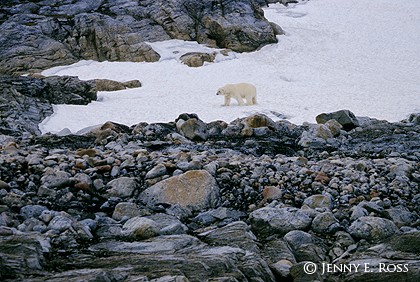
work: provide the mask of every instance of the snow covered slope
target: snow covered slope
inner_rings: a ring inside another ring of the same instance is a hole
[[[99,100],[86,106],[64,105],[53,106],[55,113],[40,124],[41,132],[57,132],[66,127],[75,132],[86,127],[110,121],[131,125],[140,122],[166,122],[174,120],[181,112],[196,113],[205,121],[222,120],[228,121],[257,112],[264,113],[274,118],[284,115],[293,123],[314,122],[316,114],[343,109],[349,109],[359,116],[367,116],[394,121],[402,120],[411,112],[420,112],[420,0],[395,1],[389,0],[364,1],[360,0],[337,1],[333,0],[313,0],[286,7],[277,4],[265,9],[265,16],[282,27],[287,34],[278,37],[280,43],[267,46],[256,52],[239,54],[231,52],[228,56],[218,55],[215,62],[196,68],[190,68],[179,61],[179,56],[190,51],[209,52],[218,51],[192,42],[174,40],[150,44],[163,57],[157,63],[134,63],[82,61],[74,65],[59,67],[44,71],[43,75],[75,75],[84,80],[102,78],[125,81],[139,78],[144,87],[135,89],[99,93]],[[223,107],[223,98],[216,95],[217,89],[225,83],[248,82],[256,85],[258,93],[258,105],[239,107],[234,103],[229,107]]]

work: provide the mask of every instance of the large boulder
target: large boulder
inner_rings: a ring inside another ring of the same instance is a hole
[[[269,236],[274,234],[278,234],[283,235],[290,231],[295,230],[306,230],[310,227],[312,220],[307,213],[300,209],[296,208],[286,207],[288,208],[277,208],[265,207],[255,211],[250,214],[250,220],[252,229],[254,232],[263,236]]]
[[[397,233],[399,228],[390,220],[378,217],[369,216],[365,216],[358,219],[352,223],[348,230],[351,235],[356,238],[363,239],[374,242],[382,240],[387,238]]]
[[[140,194],[139,199],[151,206],[162,204],[178,205],[184,208],[189,208],[192,210],[199,210],[214,207],[218,204],[219,198],[219,188],[214,177],[204,170],[192,170],[183,174],[171,177],[160,182],[148,188]]]
[[[109,182],[107,185],[108,188],[105,195],[108,197],[114,197],[127,198],[133,195],[133,194],[136,190],[138,188],[138,184],[134,178],[126,177],[120,177]]]
[[[335,112],[329,113],[323,113],[315,117],[318,124],[324,124],[328,121],[333,119],[337,121],[338,123],[342,125],[344,130],[348,131],[355,128],[359,126],[359,122],[355,115],[351,111],[347,110],[340,110]]]
[[[196,114],[181,114],[176,120],[176,127],[180,134],[191,140],[206,140],[208,137],[208,128],[207,124],[200,120]]]

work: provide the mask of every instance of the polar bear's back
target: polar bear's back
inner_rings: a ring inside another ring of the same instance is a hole
[[[253,84],[247,83],[238,83],[236,84],[231,84],[234,89],[238,92],[236,93],[246,93],[254,95],[256,94],[256,88]]]

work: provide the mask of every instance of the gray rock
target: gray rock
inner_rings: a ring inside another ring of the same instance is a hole
[[[138,88],[142,86],[141,82],[138,80],[132,80],[128,81],[122,82],[125,87],[128,88]]]
[[[397,159],[393,160],[393,164],[389,167],[390,173],[387,175],[391,178],[402,177],[409,177],[414,169],[414,163],[407,160],[405,159],[399,158]]]
[[[216,245],[221,246],[226,245],[243,249],[257,254],[260,252],[256,242],[257,238],[255,236],[251,231],[249,226],[245,223],[241,221],[237,221],[227,225],[223,227],[207,231],[199,234],[198,237],[203,241],[211,245]],[[228,242],[225,238],[229,238]]]
[[[165,165],[163,164],[159,164],[154,167],[147,173],[145,177],[146,179],[150,179],[162,176],[168,174],[168,172]]]
[[[137,190],[138,186],[137,182],[134,178],[126,177],[121,177],[110,181],[107,185],[108,189],[106,191],[105,195],[108,197],[114,197],[127,198],[133,195],[136,190]]]
[[[179,220],[174,216],[166,214],[161,213],[155,214],[148,216],[145,217],[152,220],[156,223],[157,230],[159,235],[170,235],[185,234],[188,230],[187,226],[185,225]]]
[[[157,223],[153,220],[143,217],[138,217],[138,216],[130,219],[123,225],[122,230],[122,235],[131,239],[140,240],[147,239],[153,237],[157,235],[159,230]]]
[[[414,114],[410,114],[409,119],[408,117],[407,121],[416,125],[420,125],[420,113],[412,113]]]
[[[284,35],[285,33],[283,29],[277,24],[273,22],[270,22],[270,25],[273,29],[275,35]]]
[[[39,220],[40,218],[43,222],[48,223],[52,220],[57,213],[57,212],[52,211],[48,210],[43,210],[39,216]]]
[[[241,120],[241,124],[242,124],[246,127],[255,129],[258,128],[268,128],[272,130],[274,130],[278,128],[278,126],[272,119],[267,116],[263,114],[256,114],[249,116]]]
[[[207,129],[207,125],[202,121],[198,119],[194,118],[190,118],[187,120],[179,119],[176,123],[177,128],[180,134],[191,140],[205,140],[208,138]]]
[[[283,279],[285,280],[290,277],[290,269],[293,265],[293,263],[287,260],[281,260],[277,262],[270,265],[270,268],[273,272],[277,279]]]
[[[198,239],[192,236],[183,234],[181,235],[174,235],[160,236],[152,238],[139,242],[124,242],[112,241],[101,243],[96,244],[91,246],[89,250],[96,252],[107,251],[111,252],[128,253],[155,254],[153,255],[162,254],[173,254],[187,247],[196,247],[202,244]]]
[[[325,195],[317,194],[309,197],[304,200],[303,204],[308,206],[313,209],[325,209],[332,210],[333,207],[332,198],[330,195]]]
[[[45,187],[50,188],[63,187],[68,185],[71,183],[70,176],[67,172],[52,169],[48,169],[44,174],[42,178],[41,177],[41,182]]]
[[[72,227],[72,222],[74,221],[70,218],[62,216],[55,216],[49,223],[48,225],[48,229],[55,230],[62,232]]]
[[[38,275],[42,273],[46,264],[44,253],[49,252],[50,246],[48,241],[44,236],[32,234],[19,235],[15,234],[10,236],[0,236],[0,248],[1,266],[0,275],[6,279],[10,279],[15,280],[24,275],[29,276]]]
[[[91,281],[118,281],[118,282],[126,280],[129,278],[124,269],[117,268],[115,269],[104,269],[98,268],[94,269],[90,269],[78,268],[80,269],[66,271],[52,274],[48,277],[46,281],[65,282]],[[149,281],[146,276],[136,275],[135,274],[134,281],[139,282],[145,282]],[[31,280],[34,282],[41,282],[41,280]]]
[[[125,202],[121,202],[116,205],[114,211],[112,215],[112,218],[118,221],[119,221],[125,218],[131,218],[137,216],[143,216],[147,214],[146,210],[141,209],[134,203]]]
[[[98,216],[94,222],[90,221],[84,221],[83,224],[88,225],[91,230],[93,230],[92,228],[96,227],[95,233],[97,237],[102,238],[113,239],[118,237],[119,238],[122,234],[122,225],[113,219],[105,216]]]
[[[326,146],[327,142],[327,140],[330,140],[333,136],[331,132],[328,127],[322,124],[317,124],[319,125],[310,125],[309,130],[307,131],[302,132],[302,133],[298,142],[299,145],[305,147],[321,148]]]
[[[328,120],[334,119],[335,120],[340,124],[342,125],[344,130],[348,131],[355,128],[359,126],[359,123],[356,117],[351,111],[347,110],[340,110],[335,112],[329,113],[323,113],[317,116],[316,119],[317,123],[321,124],[325,124]]]
[[[275,281],[274,277],[267,265],[261,258],[254,253],[246,252],[241,249],[227,246],[213,247],[207,245],[201,242],[196,238],[188,235],[171,235],[151,238],[140,242],[126,242],[110,241],[97,244],[90,247],[89,249],[96,254],[105,252],[109,255],[105,258],[93,258],[89,263],[90,268],[95,268],[101,264],[101,268],[108,267],[115,264],[114,258],[118,260],[118,265],[122,265],[133,268],[126,268],[129,273],[149,273],[151,268],[154,275],[159,268],[159,277],[175,275],[181,272],[190,280],[195,281],[206,281],[212,278],[226,277],[238,281]],[[208,266],[212,266],[210,273]]]
[[[420,253],[420,244],[417,242],[420,242],[420,231],[416,231],[418,232],[406,233],[391,237],[388,243],[391,246],[392,250],[399,251],[399,252],[415,254],[419,255]]]
[[[362,217],[353,222],[349,228],[348,231],[353,237],[361,239],[365,239],[369,241],[378,241],[389,237],[393,235],[398,232],[397,226],[391,221],[387,219],[377,217],[367,216],[366,217]]]
[[[263,256],[267,258],[267,263],[272,264],[279,262],[277,261],[286,260],[292,262],[292,264],[296,263],[296,260],[291,248],[289,244],[283,239],[276,239],[272,239],[267,241],[265,244],[261,245],[261,251],[263,255]]]
[[[415,214],[403,209],[394,208],[390,209],[387,209],[383,212],[383,216],[388,219],[392,220],[398,228],[402,227],[403,226],[412,226],[412,224],[419,218]]]
[[[325,124],[328,128],[334,137],[336,137],[340,135],[341,133],[341,129],[344,127],[341,124],[334,119],[331,119],[326,122],[325,123]]]
[[[338,231],[341,227],[338,221],[331,212],[325,212],[318,215],[313,219],[312,226],[312,230],[320,234],[333,234]]]
[[[368,215],[369,214],[367,210],[358,205],[359,206],[354,206],[351,210],[352,212],[350,218],[351,222],[352,221],[358,220],[357,219]]]
[[[48,210],[48,208],[44,206],[38,205],[29,205],[21,208],[20,213],[21,216],[25,219],[32,218],[36,218],[40,216],[43,212]]]
[[[266,207],[257,210],[251,213],[249,218],[251,223],[252,229],[255,233],[265,236],[268,236],[274,234],[278,234],[283,235],[290,231],[295,230],[306,230],[310,227],[312,220],[305,212],[299,209],[295,208],[274,208]]]
[[[318,262],[325,261],[326,256],[325,255],[326,251],[322,247],[321,241],[308,233],[304,232],[300,230],[289,231],[284,237],[284,240],[289,244],[297,261],[307,261]]]

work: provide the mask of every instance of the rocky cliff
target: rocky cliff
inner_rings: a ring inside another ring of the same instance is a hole
[[[191,40],[211,46],[225,48],[240,52],[252,51],[266,44],[277,42],[272,26],[264,17],[260,4],[250,0],[240,0],[230,1],[222,0],[208,1],[186,0],[146,0],[142,1],[128,0],[105,0],[23,1],[2,1],[0,8],[0,74],[17,74],[27,72],[36,72],[49,67],[70,64],[82,59],[102,61],[157,61],[160,57],[146,42],[174,39]]]

